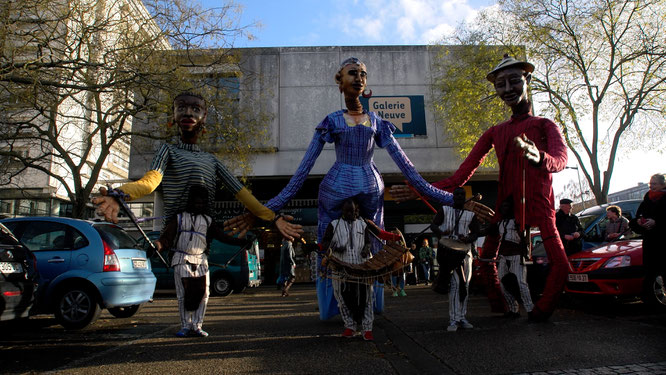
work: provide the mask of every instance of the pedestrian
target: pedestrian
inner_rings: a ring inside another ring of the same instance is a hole
[[[181,329],[175,334],[179,337],[193,336],[202,337],[207,337],[208,333],[202,329],[204,317],[209,297],[210,277],[208,263],[208,255],[210,243],[213,239],[237,245],[246,245],[247,240],[230,237],[225,234],[222,227],[215,222],[212,217],[205,214],[208,201],[208,191],[203,185],[190,185],[186,208],[170,220],[155,245],[158,251],[169,250],[175,252],[170,263],[173,268],[177,299],[181,322]]]
[[[295,259],[294,261],[295,253],[291,239],[283,239],[280,254],[280,271],[279,269],[281,284],[282,282],[282,297],[286,297],[290,294],[288,292],[295,279]]]
[[[622,210],[619,206],[615,205],[611,205],[606,208],[606,214],[608,219],[605,230],[604,239],[606,241],[612,241],[619,238],[623,236],[628,237],[630,234],[629,221],[626,217],[622,216]]]
[[[420,247],[418,255],[418,260],[419,266],[422,272],[423,277],[426,287],[429,283],[430,279],[430,271],[432,260],[432,249],[429,245],[429,242],[427,238],[424,238]]]
[[[542,296],[529,316],[531,321],[546,321],[555,309],[566,282],[569,266],[555,223],[554,198],[552,186],[552,174],[563,170],[567,162],[567,150],[559,127],[549,119],[533,116],[528,89],[534,67],[531,63],[517,60],[507,55],[485,78],[494,85],[497,96],[513,111],[510,119],[486,130],[456,172],[451,177],[432,184],[442,190],[465,185],[493,147],[495,149],[499,166],[499,180],[496,207],[509,196],[514,196],[514,210],[520,230],[533,227],[539,227],[550,264],[550,270]],[[487,277],[487,289],[492,311],[505,313],[506,309],[500,288],[495,263],[487,263],[481,269]],[[498,252],[499,236],[486,236],[481,257],[487,259],[495,259]],[[391,195],[398,200],[414,199],[415,195],[406,186],[394,186],[391,190]],[[502,218],[498,212],[493,222],[499,222]]]
[[[394,161],[410,183],[421,193],[427,197],[442,204],[452,204],[451,194],[443,190],[435,189],[422,178],[407,157],[394,137],[395,125],[381,118],[375,113],[364,110],[359,98],[366,89],[368,72],[364,63],[357,58],[351,57],[343,61],[335,75],[335,81],[344,97],[346,109],[337,111],[328,115],[316,126],[314,135],[303,159],[287,185],[277,196],[267,202],[266,206],[270,209],[277,211],[286,205],[301,188],[326,143],[335,143],[336,161],[319,185],[318,210],[318,240],[320,243],[331,220],[340,218],[342,202],[358,195],[361,215],[383,229],[384,183],[373,159],[375,147],[386,148],[390,157]],[[324,278],[317,281],[317,291],[320,319],[325,320],[339,313],[331,292],[332,285],[330,279]],[[373,240],[372,252],[377,252],[382,248],[379,241]],[[238,220],[246,219],[251,220],[251,216],[247,215]],[[376,311],[382,311],[384,306],[378,305]]]
[[[527,313],[532,312],[533,306],[530,291],[527,281],[527,272],[525,263],[529,250],[529,246],[525,234],[518,228],[513,211],[513,201],[512,197],[508,197],[501,205],[499,211],[502,216],[502,220],[493,228],[500,237],[500,243],[498,255],[498,276],[503,294],[509,310],[505,313],[505,317],[512,318],[516,318],[520,316],[519,307],[519,301],[522,303]]]
[[[453,191],[454,199],[453,206],[442,206],[437,212],[430,227],[440,240],[438,247],[438,261],[440,265],[440,272],[450,272],[449,303],[449,325],[446,330],[454,333],[459,327],[472,330],[473,326],[466,318],[470,282],[472,275],[472,247],[480,233],[479,223],[474,213],[464,209],[466,193],[463,187],[458,187]],[[439,278],[446,277],[447,273],[442,273]],[[450,241],[440,241],[446,238]],[[442,271],[442,264],[446,269]],[[445,265],[451,264],[452,268]],[[458,243],[455,247],[452,243]]]
[[[173,121],[178,127],[180,137],[177,144],[164,143],[153,158],[149,171],[139,180],[125,184],[116,189],[130,201],[135,200],[152,192],[161,184],[164,203],[164,223],[169,222],[173,216],[185,209],[187,192],[190,185],[197,184],[206,187],[208,198],[206,210],[207,215],[212,215],[213,203],[218,180],[251,212],[258,217],[274,224],[284,237],[289,238],[299,237],[302,230],[300,225],[293,224],[286,220],[290,218],[279,215],[262,205],[227,169],[213,154],[203,151],[198,144],[199,138],[204,130],[207,116],[207,102],[198,94],[183,92],[173,99]],[[107,196],[106,187],[99,190],[102,195],[93,199],[97,211],[108,221],[117,222],[119,206],[115,198]]]
[[[384,239],[400,240],[400,236],[381,231],[372,221],[366,221],[360,217],[360,205],[355,199],[351,198],[343,201],[341,218],[331,221],[327,227],[322,242],[322,248],[326,250],[331,249],[333,256],[346,263],[354,265],[363,263],[372,257],[370,236],[371,232]],[[343,274],[332,274],[332,287],[334,296],[338,304],[345,328],[341,337],[349,338],[353,337],[359,325],[363,332],[362,336],[364,340],[370,341],[374,340],[372,332],[374,318],[373,299],[374,295],[373,286],[369,284],[345,280]]]
[[[646,290],[654,290],[659,287],[663,291],[666,274],[666,251],[664,251],[664,245],[666,242],[666,174],[656,174],[650,177],[649,186],[649,191],[647,192],[636,213],[636,217],[630,221],[630,226],[634,232],[641,234],[643,238],[642,249],[643,247],[643,266],[646,271]]]
[[[560,237],[567,255],[572,255],[582,250],[582,240],[583,228],[578,217],[571,213],[572,205],[571,207],[572,200],[564,198],[560,200],[560,204],[559,209],[556,214],[556,226]]]

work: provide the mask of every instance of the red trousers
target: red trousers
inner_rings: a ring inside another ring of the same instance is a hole
[[[548,257],[550,268],[542,296],[535,304],[536,309],[545,314],[551,314],[555,309],[564,288],[570,268],[567,257],[556,227],[554,211],[551,215],[541,217],[536,224],[540,230],[546,252]],[[492,263],[484,263],[482,269],[485,276],[488,296],[493,312],[503,312],[507,311],[501,291],[496,264]],[[497,257],[500,239],[499,235],[486,236],[481,256],[485,259],[493,259]]]

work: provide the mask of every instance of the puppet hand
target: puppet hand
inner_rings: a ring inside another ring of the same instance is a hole
[[[120,207],[119,204],[115,198],[107,196],[107,189],[101,186],[100,191],[101,196],[92,199],[92,203],[97,206],[96,208],[97,214],[104,217],[104,220],[115,223],[118,223],[118,215]]]
[[[154,245],[156,250],[159,252],[161,252],[163,248],[163,246],[159,240],[157,240],[153,242]]]
[[[491,209],[485,205],[479,202],[472,200],[470,200],[464,203],[464,209],[473,212],[481,221],[488,222],[492,219],[495,214],[495,212]]]
[[[285,215],[280,217],[276,220],[275,225],[282,235],[285,238],[292,241],[296,238],[299,238],[303,232],[302,226],[298,224],[294,224],[290,222],[294,219],[293,216]]]
[[[523,155],[531,164],[535,165],[539,165],[541,161],[541,156],[539,151],[534,142],[529,139],[524,133],[522,135],[514,138],[515,144],[519,148],[523,151]]]
[[[224,231],[231,231],[229,234],[232,236],[238,233],[238,238],[244,238],[248,230],[253,227],[256,217],[250,213],[246,213],[235,217],[228,220],[223,223],[223,227]]]
[[[390,195],[398,202],[402,202],[418,198],[418,196],[411,190],[409,186],[405,185],[393,185],[390,190]]]

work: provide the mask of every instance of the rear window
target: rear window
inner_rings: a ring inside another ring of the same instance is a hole
[[[131,237],[128,233],[121,228],[117,226],[109,224],[101,224],[99,225],[95,225],[94,227],[103,239],[113,250],[118,249],[128,249],[137,248],[137,243],[135,239]]]

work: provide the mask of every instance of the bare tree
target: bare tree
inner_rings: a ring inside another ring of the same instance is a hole
[[[243,161],[249,153],[249,138],[264,129],[261,117],[254,119],[241,104],[238,96],[240,71],[238,58],[230,47],[236,38],[247,36],[246,29],[238,26],[238,7],[229,2],[216,9],[201,9],[198,3],[187,0],[172,1],[164,0],[41,0],[21,1],[5,1],[0,7],[0,146],[0,169],[3,185],[17,187],[44,186],[73,203],[73,217],[84,217],[89,198],[101,176],[107,179],[127,178],[130,142],[138,137],[162,139],[173,135],[175,129],[166,126],[171,108],[171,99],[177,92],[191,90],[203,93],[210,101],[211,123],[207,126],[213,151],[233,152],[237,160]],[[143,121],[147,125],[133,130],[135,121]]]
[[[505,52],[517,55],[524,49],[529,60],[537,66],[532,83],[532,94],[538,114],[551,118],[561,126],[567,145],[575,157],[598,204],[606,202],[617,155],[625,150],[641,147],[648,149],[663,149],[666,107],[663,99],[666,81],[666,3],[662,0],[599,0],[583,1],[561,0],[501,0],[498,5],[482,11],[474,24],[462,25],[451,41],[465,45],[504,47]],[[478,96],[465,99],[471,104],[480,100]],[[487,54],[480,58],[490,62],[491,55]],[[492,61],[498,62],[501,56],[492,56]],[[491,95],[489,84],[487,91],[484,95]],[[465,126],[462,122],[452,126]]]

